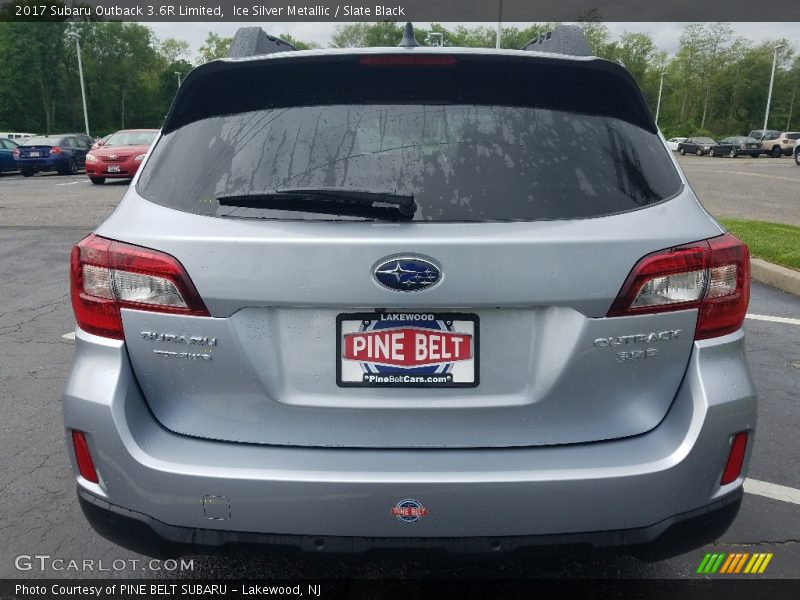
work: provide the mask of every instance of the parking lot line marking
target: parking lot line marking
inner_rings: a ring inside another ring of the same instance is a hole
[[[75,333],[73,332],[69,332],[61,336],[63,338],[69,340],[75,340]]]
[[[61,186],[72,185],[78,184],[83,182],[79,180],[78,181],[74,181],[65,183],[61,183],[55,185],[57,186]]]
[[[800,490],[793,488],[752,479],[747,478],[744,483],[744,488],[745,492],[789,503],[800,504]]]
[[[727,174],[736,174],[746,176],[752,176],[796,182],[800,181],[798,178],[783,177],[776,175],[760,173],[751,172],[733,171],[735,170],[728,171],[698,168],[697,170],[710,173]]]
[[[747,319],[757,320],[780,323],[796,325],[800,325],[800,319],[784,317],[770,316],[766,315],[750,314],[749,313],[745,315]]]

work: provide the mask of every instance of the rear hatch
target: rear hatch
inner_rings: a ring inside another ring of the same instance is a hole
[[[606,318],[631,268],[648,253],[721,233],[684,185],[632,78],[622,68],[601,60],[544,57],[529,53],[387,53],[300,54],[205,65],[188,76],[134,190],[98,234],[169,253],[183,265],[212,316],[202,317],[123,309],[124,336],[135,375],[155,416],[166,428],[191,436],[264,444],[348,447],[502,447],[590,442],[640,434],[659,424],[675,396],[690,357],[697,310]],[[341,190],[357,191],[375,204],[336,196]],[[413,216],[399,205],[414,196]]]

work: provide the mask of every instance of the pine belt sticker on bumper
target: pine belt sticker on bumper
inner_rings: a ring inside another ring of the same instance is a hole
[[[477,315],[456,313],[386,313],[371,313],[342,314],[337,317],[337,385],[344,387],[476,387],[479,382],[478,343],[479,323]]]
[[[391,510],[391,514],[396,517],[401,521],[409,523],[415,522],[428,514],[428,509],[415,499],[404,499],[397,503]]]

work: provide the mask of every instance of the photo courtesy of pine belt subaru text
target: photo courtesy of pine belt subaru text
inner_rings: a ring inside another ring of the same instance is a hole
[[[745,359],[743,324],[749,298],[749,250],[703,210],[656,126],[639,88],[625,68],[590,55],[584,39],[574,26],[560,26],[518,50],[419,48],[409,24],[400,48],[297,50],[255,27],[238,31],[229,58],[207,62],[187,75],[161,128],[115,213],[71,251],[71,293],[76,325],[75,359],[63,399],[66,435],[81,508],[97,532],[125,547],[153,556],[281,548],[313,553],[401,551],[471,554],[521,552],[542,547],[612,549],[650,560],[696,549],[722,535],[739,511],[756,421],[756,394]]]

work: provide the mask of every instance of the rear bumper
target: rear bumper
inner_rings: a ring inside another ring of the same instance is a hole
[[[230,443],[183,436],[164,429],[154,418],[140,392],[123,343],[76,332],[76,359],[63,400],[66,430],[84,430],[101,482],[93,484],[78,475],[72,450],[70,456],[83,503],[92,524],[104,535],[116,528],[102,526],[112,518],[120,532],[144,528],[170,544],[225,548],[233,544],[265,543],[314,550],[319,538],[326,549],[361,551],[408,545],[478,552],[499,539],[501,549],[558,544],[601,546],[663,544],[662,535],[680,523],[734,504],[740,496],[756,420],[756,398],[744,357],[742,332],[695,344],[685,378],[666,417],[653,431],[635,437],[588,444],[522,448],[464,449],[363,449],[288,447]],[[738,480],[724,486],[718,484],[729,452],[731,436],[740,431],[751,432],[744,471]],[[731,507],[709,528],[689,527],[678,537],[693,548],[709,541],[706,531],[721,533],[736,513]],[[428,512],[416,522],[405,522],[391,513],[402,499],[416,499]],[[131,547],[135,542],[118,534],[114,540]]]
[[[115,178],[129,179],[134,177],[139,168],[141,161],[137,162],[130,161],[125,163],[109,163],[95,162],[86,164],[86,174],[90,177]],[[120,167],[120,172],[116,173],[108,173],[108,167],[113,165]]]
[[[46,159],[17,159],[16,166],[18,170],[43,171],[55,170],[67,163],[63,158],[56,159],[48,158]]]
[[[386,554],[413,551],[415,557],[453,554],[478,556],[505,553],[579,554],[597,552],[608,553],[618,551],[635,555],[646,560],[655,560],[677,555],[718,539],[729,527],[738,513],[743,495],[742,487],[707,506],[665,519],[648,527],[626,530],[547,535],[458,538],[392,538],[271,534],[183,527],[169,525],[147,516],[108,503],[78,488],[78,499],[84,515],[98,533],[114,543],[144,555],[164,558],[192,554],[264,552],[287,554]]]

